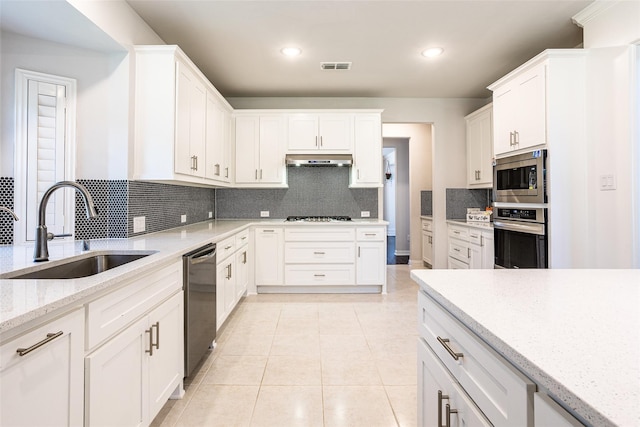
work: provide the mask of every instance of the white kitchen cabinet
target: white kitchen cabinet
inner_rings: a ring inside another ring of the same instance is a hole
[[[425,416],[433,420],[434,404],[437,400],[437,391],[432,389],[434,382],[430,382],[432,376],[439,387],[444,387],[443,394],[451,396],[453,393],[455,404],[467,407],[461,413],[468,416],[476,406],[483,415],[490,424],[470,424],[461,423],[451,425],[491,425],[497,427],[521,426],[533,427],[533,409],[531,404],[536,387],[532,382],[424,292],[418,292],[419,346],[419,359],[420,363],[418,413],[422,415],[423,425],[428,426],[435,424],[425,420]],[[454,398],[466,395],[466,403],[460,403]],[[444,380],[450,374],[449,380],[460,388],[453,387]]]
[[[219,99],[214,93],[208,91],[207,96],[206,119],[206,153],[205,178],[224,183],[230,183],[232,170],[231,165],[231,141],[230,136],[231,112]]]
[[[284,136],[284,118],[281,114],[265,115],[249,115],[237,114],[235,118],[235,137],[236,145],[235,180],[236,184],[250,184],[250,186],[271,187],[286,186],[284,154],[283,146]]]
[[[492,131],[493,127],[492,108],[492,104],[489,104],[465,117],[466,123],[467,170],[467,183],[470,188],[491,187],[493,182],[493,169],[492,165],[493,151],[493,136]]]
[[[357,248],[356,267],[356,285],[384,285],[386,274],[386,231],[385,227],[358,227],[356,230],[356,244]]]
[[[486,231],[482,231],[481,236],[482,258],[482,269],[493,269],[495,266],[495,260],[494,235],[493,230],[488,230]]]
[[[183,322],[184,318],[183,301],[183,293],[180,291],[146,315],[136,321],[85,358],[85,426],[146,426],[151,422],[178,385],[182,382],[184,371]]]
[[[353,165],[351,169],[351,178],[350,187],[354,188],[361,187],[382,187],[382,136],[381,113],[375,114],[354,114],[354,156]]]
[[[213,128],[213,122],[218,119],[212,109],[212,115],[207,115],[207,108],[212,106],[213,99],[227,111],[233,111],[230,106],[179,47],[175,46],[135,46],[135,110],[134,165],[133,178],[139,180],[170,181],[202,185],[217,185],[225,181],[215,180],[215,171],[207,170],[207,151],[213,154],[212,143],[220,140],[221,132],[218,125]],[[207,135],[207,125],[212,129],[212,135]]]
[[[236,297],[236,275],[236,259],[233,254],[225,259],[218,261],[217,266],[216,297],[216,315],[217,329],[220,329],[229,315],[233,310]]]
[[[353,119],[353,115],[349,113],[292,113],[287,115],[288,119],[287,152],[293,153],[308,152],[313,152],[319,150],[335,153],[351,153],[353,144],[352,125]]]
[[[492,426],[476,405],[461,388],[442,365],[438,358],[431,350],[424,340],[419,339],[418,350],[418,427],[464,426],[473,427],[479,426],[488,427]]]
[[[284,230],[280,227],[256,227],[254,231],[255,247],[254,269],[256,286],[280,286],[284,284]]]
[[[579,427],[584,425],[580,422],[543,392],[538,392],[534,394],[534,422],[535,427],[547,427],[551,426],[556,427]]]
[[[556,142],[560,151],[563,146],[578,146],[584,141],[583,122],[584,113],[581,109],[579,100],[585,99],[584,72],[585,51],[580,49],[554,49],[545,51],[488,87],[493,91],[493,115],[494,155],[498,157],[531,150],[535,148],[548,148]]]
[[[467,268],[468,269],[494,269],[494,249],[493,230],[490,225],[485,225],[469,223],[458,223],[454,224],[448,223],[448,268],[453,269]]]
[[[84,348],[84,309],[79,309],[43,324],[22,335],[0,344],[0,426],[79,426],[83,424]],[[23,355],[18,354],[20,348]]]
[[[247,292],[249,281],[250,264],[249,263],[249,230],[247,229],[236,234],[236,245],[237,249],[236,254],[236,272],[237,270],[236,279],[236,301],[239,301],[243,295]]]
[[[248,284],[249,265],[248,256],[249,230],[246,229],[217,243],[217,273],[216,312],[217,328],[219,329],[234,309],[241,298],[246,292]]]
[[[433,265],[433,239],[432,220],[423,219],[421,220],[422,226],[422,258],[423,262],[427,264],[430,269]]]

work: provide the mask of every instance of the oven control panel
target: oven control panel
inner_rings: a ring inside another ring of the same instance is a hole
[[[544,223],[546,219],[546,209],[540,208],[523,209],[505,208],[498,208],[496,218],[517,220],[524,221],[537,222]]]

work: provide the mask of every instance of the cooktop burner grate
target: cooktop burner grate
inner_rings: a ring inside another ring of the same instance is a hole
[[[348,216],[288,216],[286,221],[291,222],[303,221],[310,222],[325,222],[346,221],[351,221],[351,218]]]

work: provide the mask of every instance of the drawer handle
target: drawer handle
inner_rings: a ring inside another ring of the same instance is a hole
[[[445,338],[444,339],[437,335],[437,339],[439,343],[443,346],[454,359],[454,360],[458,360],[461,357],[463,357],[463,354],[454,352],[448,344],[450,341],[449,339]]]
[[[478,235],[475,235],[471,234],[470,237],[474,238],[478,238]]]
[[[445,427],[450,427],[451,425],[451,415],[452,413],[456,413],[457,415],[458,411],[455,409],[451,409],[450,404],[446,404],[446,414]]]
[[[450,396],[446,395],[443,395],[441,390],[438,390],[438,427],[442,427],[442,401],[444,400],[448,400]]]
[[[456,234],[458,234],[459,236],[460,232],[459,231],[455,231],[454,229],[453,233]]]
[[[232,248],[232,245],[228,245],[230,246],[226,246],[225,249],[226,250],[230,250],[228,249]]]
[[[266,230],[262,230],[262,232],[269,233],[271,233],[275,231],[276,230],[270,229],[264,229]]]
[[[242,238],[241,236],[241,240],[243,240],[247,239],[247,236],[243,236]]]
[[[314,277],[325,277],[325,274],[314,274]]]
[[[323,255],[326,253],[324,252],[314,251],[314,255]]]
[[[365,233],[365,236],[376,236],[376,233]]]
[[[46,344],[63,335],[63,331],[59,331],[55,333],[47,333],[46,338],[39,342],[27,348],[18,348],[16,351],[19,356],[23,356]]]

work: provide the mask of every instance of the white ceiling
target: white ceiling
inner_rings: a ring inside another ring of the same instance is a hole
[[[419,1],[308,0],[286,1],[266,0],[254,1],[190,0],[127,0],[134,10],[151,26],[166,43],[179,45],[225,97],[286,96],[397,97],[489,97],[486,86],[547,48],[572,48],[582,44],[582,30],[571,21],[572,16],[592,2],[579,0]],[[349,61],[353,63],[351,71],[322,71],[319,66],[322,61]],[[441,46],[446,50],[440,58],[432,59],[421,57],[421,51],[429,46]],[[281,47],[291,45],[299,46],[303,52],[298,58],[286,58],[280,52]]]

